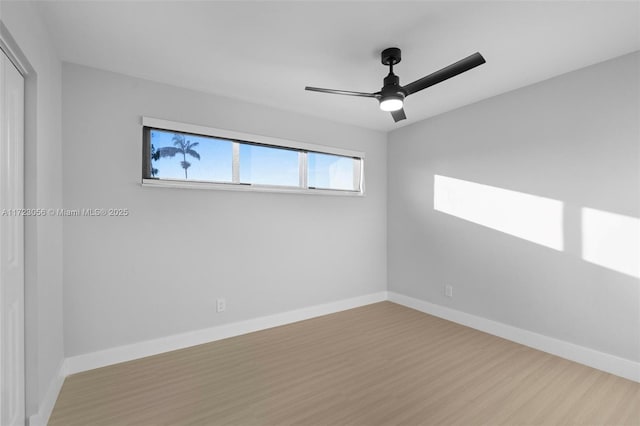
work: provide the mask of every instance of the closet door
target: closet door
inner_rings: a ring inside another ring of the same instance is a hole
[[[24,175],[23,146],[24,124],[24,78],[0,49],[0,425],[6,426],[25,425],[24,346],[24,213]]]

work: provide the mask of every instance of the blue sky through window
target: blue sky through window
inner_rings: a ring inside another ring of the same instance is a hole
[[[186,158],[178,150],[173,157],[164,156],[155,161],[152,156],[152,178],[227,183],[238,183],[294,187],[300,187],[301,173],[300,155],[306,151],[275,146],[268,146],[207,136],[202,136],[151,128],[150,133],[150,141],[155,151],[164,149],[165,153],[182,147],[174,145],[174,137],[178,137],[190,144],[198,143],[193,149],[201,159],[193,157],[187,153]],[[306,152],[307,160],[307,183],[310,188],[359,191],[359,179],[354,179],[354,174],[360,170],[360,159],[317,152]],[[239,182],[233,182],[233,161],[238,161]],[[237,143],[239,149],[234,159],[234,147]],[[188,162],[187,177],[185,174],[184,161]]]
[[[210,181],[217,182],[232,182],[232,142],[222,139],[184,134],[186,140],[200,143],[193,149],[201,155],[199,160],[188,155],[186,159],[191,165],[188,169],[188,180]],[[184,170],[181,166],[182,154],[177,154],[173,157],[161,158],[157,161],[152,161],[152,166],[158,170],[156,177],[163,179],[185,179]],[[151,133],[151,142],[156,150],[162,147],[174,146],[172,138],[177,133],[153,129]]]
[[[245,144],[240,144],[240,182],[245,183],[286,186],[299,186],[299,155],[297,151]]]
[[[309,152],[307,157],[308,167],[308,186],[318,188],[348,190],[355,190],[354,185],[354,158]]]

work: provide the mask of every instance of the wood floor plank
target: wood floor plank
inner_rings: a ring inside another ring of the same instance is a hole
[[[214,425],[524,425],[580,424],[589,425],[640,425],[640,384],[578,364],[389,302],[383,302],[301,322],[72,375],[66,379],[49,422],[49,426]]]

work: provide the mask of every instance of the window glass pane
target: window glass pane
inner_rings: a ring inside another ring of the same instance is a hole
[[[359,162],[360,160],[347,157],[310,152],[307,154],[308,172],[308,186],[315,188],[359,191],[358,175],[354,177],[355,171],[359,170]]]
[[[246,144],[240,144],[240,155],[239,162],[240,182],[244,183],[285,186],[299,186],[299,156],[298,151]]]
[[[165,179],[174,179],[200,181],[232,182],[232,142],[222,139],[151,129],[150,134],[151,169],[150,173],[152,178]]]

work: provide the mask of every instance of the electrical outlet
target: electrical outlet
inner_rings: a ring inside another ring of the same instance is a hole
[[[445,296],[451,298],[453,297],[453,289],[452,285],[445,285]]]
[[[226,299],[222,298],[218,298],[216,308],[217,312],[224,312],[226,309]]]

